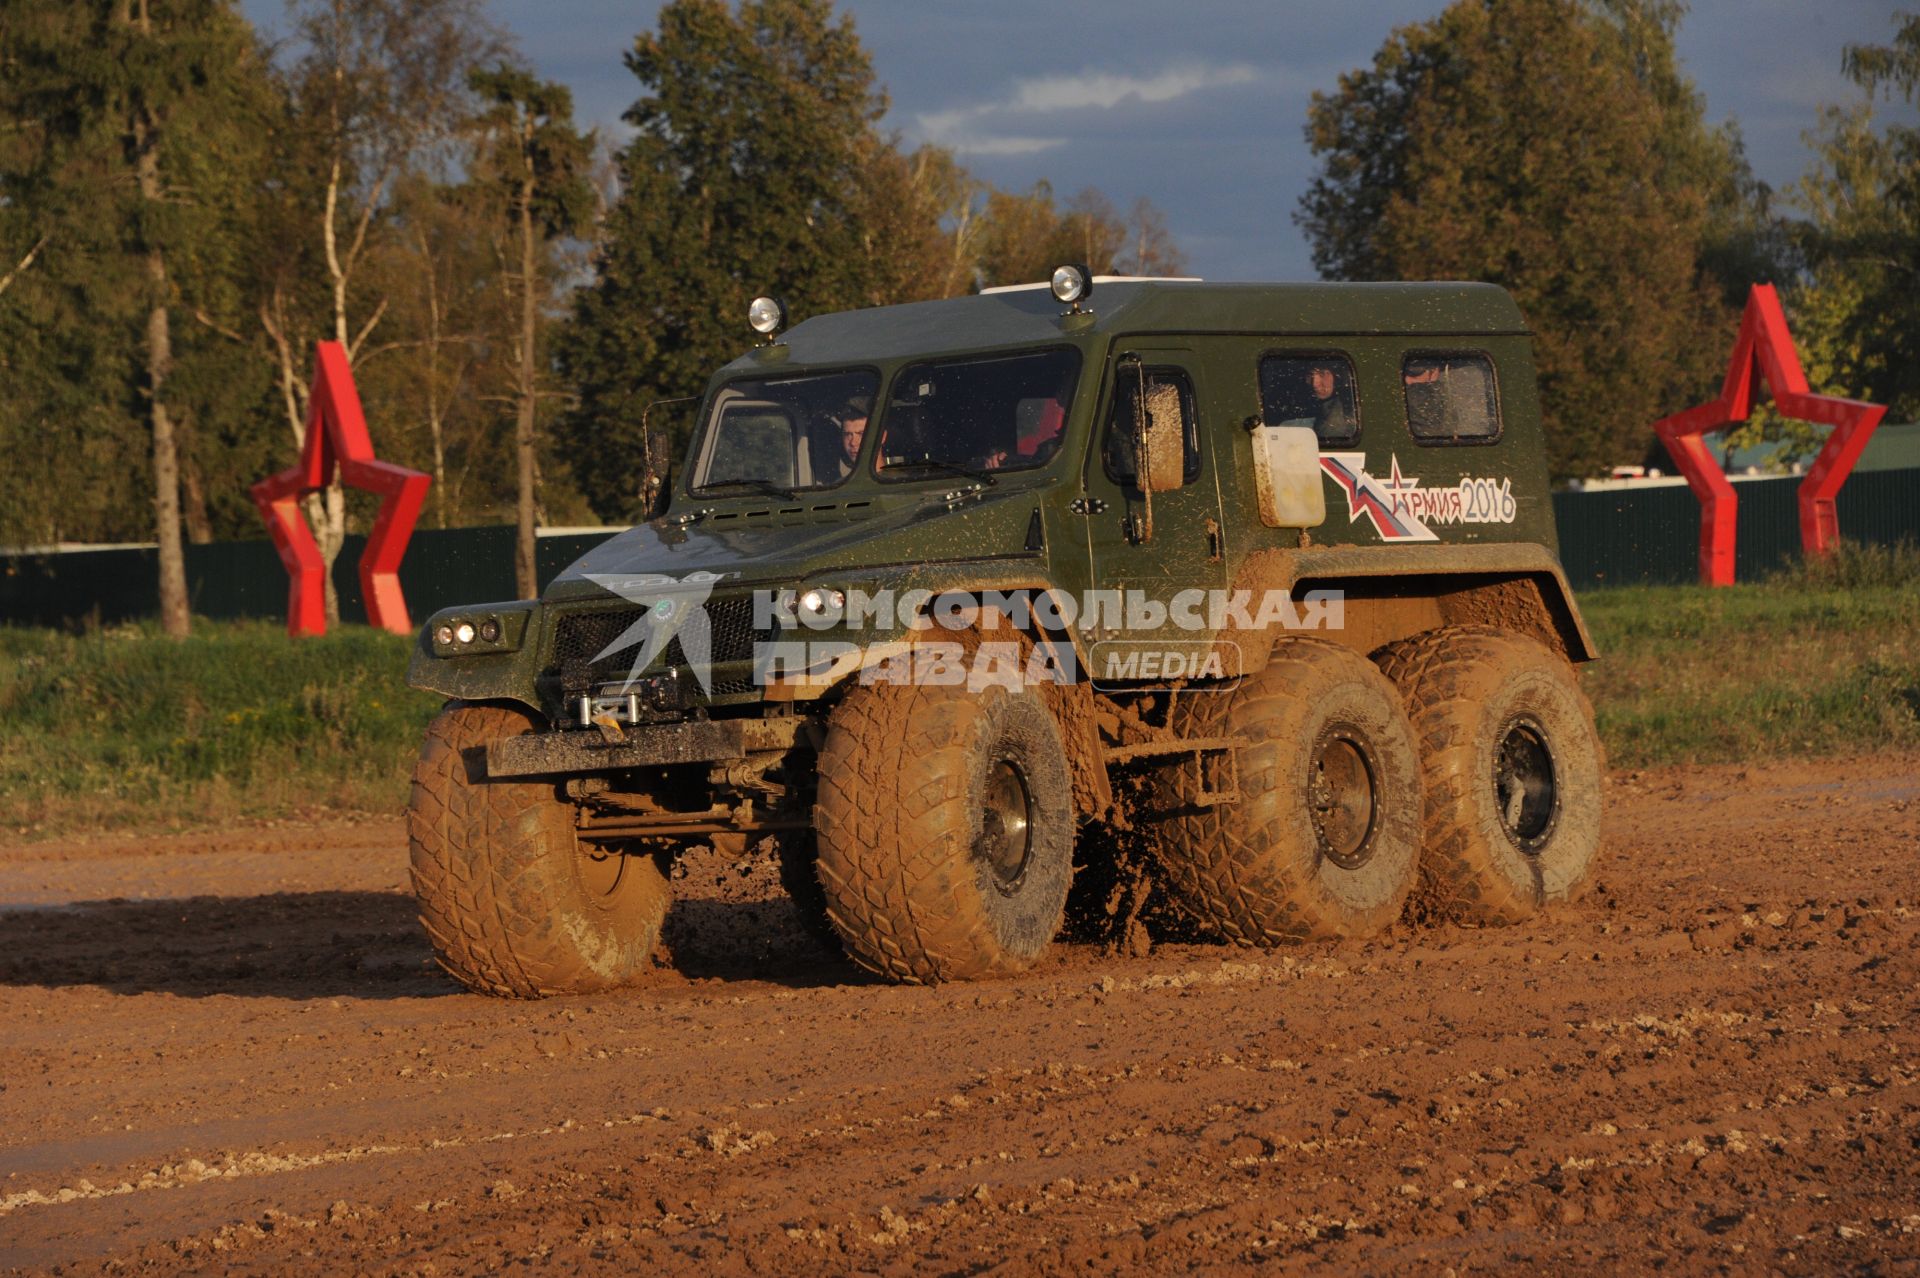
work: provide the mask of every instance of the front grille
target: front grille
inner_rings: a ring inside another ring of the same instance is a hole
[[[592,660],[647,614],[643,606],[596,612],[572,613],[561,616],[555,627],[550,668],[567,692],[583,691],[596,683],[625,677],[645,640],[645,629],[634,637],[638,642],[620,648],[597,661]],[[755,630],[751,595],[706,602],[702,607],[710,626],[711,665],[752,661],[756,643],[775,641],[779,634],[777,625]],[[682,645],[683,628],[668,645],[658,669],[684,668],[689,664]],[[752,678],[712,679],[712,691],[719,696],[753,691]]]

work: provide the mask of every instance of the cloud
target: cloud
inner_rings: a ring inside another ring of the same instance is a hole
[[[1217,67],[1189,63],[1146,77],[1086,71],[1078,75],[1045,77],[1019,82],[1014,99],[1007,109],[1022,111],[1045,112],[1091,108],[1110,108],[1133,96],[1147,103],[1170,102],[1204,89],[1228,87],[1253,81],[1258,73],[1251,65],[1241,64]]]
[[[966,155],[1023,155],[1065,146],[1068,138],[1007,133],[993,126],[1064,112],[1109,109],[1129,100],[1152,104],[1171,102],[1204,90],[1250,83],[1260,74],[1249,64],[1217,66],[1188,62],[1146,76],[1088,70],[1078,74],[1043,76],[1016,81],[1011,96],[1005,100],[918,114],[914,121],[922,138]]]

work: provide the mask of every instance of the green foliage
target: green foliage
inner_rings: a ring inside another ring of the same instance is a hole
[[[1783,590],[1807,589],[1840,591],[1905,588],[1920,588],[1920,546],[1911,537],[1892,544],[1843,541],[1829,554],[1796,560],[1772,579],[1772,584]]]
[[[1806,355],[1810,385],[1817,390],[1888,404],[1893,421],[1920,418],[1920,128],[1877,121],[1872,104],[1879,97],[1920,104],[1920,13],[1895,15],[1896,33],[1892,44],[1848,46],[1846,72],[1864,90],[1864,100],[1849,106],[1826,105],[1808,141],[1816,150],[1816,164],[1792,192],[1793,200],[1810,215],[1804,238],[1811,266],[1807,279],[1788,297],[1796,336]]]
[[[1435,19],[1396,30],[1366,69],[1343,74],[1337,93],[1314,95],[1306,136],[1322,167],[1296,213],[1323,276],[1348,279],[1477,279],[1501,284],[1514,294],[1534,331],[1551,467],[1556,477],[1590,474],[1645,453],[1652,420],[1699,400],[1717,383],[1749,272],[1769,260],[1773,239],[1762,190],[1749,177],[1736,133],[1705,127],[1699,97],[1677,69],[1672,36],[1678,7],[1655,0],[1456,0]]]
[[[1024,194],[990,191],[982,226],[978,276],[985,285],[1044,281],[1054,267],[1066,261],[1086,264],[1094,274],[1179,275],[1185,268],[1184,260],[1167,231],[1162,214],[1143,198],[1124,219],[1101,192],[1087,188],[1062,207],[1057,205],[1050,185],[1043,181]]]
[[[467,81],[484,108],[474,122],[481,140],[469,178],[477,184],[496,186],[503,205],[511,205],[525,188],[537,228],[547,240],[575,234],[591,221],[594,194],[586,176],[593,150],[594,136],[579,133],[572,122],[572,93],[561,84],[540,81],[525,69],[502,63],[489,69],[472,71]]]
[[[246,191],[262,167],[276,121],[267,67],[249,28],[225,0],[149,0],[137,9],[103,0],[12,0],[0,20],[0,277],[36,242],[44,247],[0,296],[0,444],[10,463],[0,471],[0,541],[152,539],[153,523],[145,425],[144,323],[155,303],[173,307],[173,364],[165,398],[178,425],[190,528],[211,536],[206,495],[248,451],[268,382],[222,339],[189,321],[192,313],[230,313],[251,247]],[[163,188],[158,200],[142,199],[130,160],[150,138]],[[168,284],[158,294],[144,271],[149,250],[165,259]],[[135,12],[146,14],[151,32],[136,29]]]
[[[439,699],[404,687],[408,639],[365,628],[342,628],[322,638],[289,641],[281,627],[262,623],[199,623],[190,639],[168,643],[150,626],[72,636],[51,631],[0,629],[0,828],[38,832],[164,823],[191,824],[277,816],[314,806],[396,812],[404,805],[408,765]]]
[[[646,91],[625,116],[639,132],[617,158],[621,195],[606,216],[595,284],[579,293],[573,329],[561,348],[563,366],[581,396],[566,437],[580,485],[603,517],[618,518],[634,508],[643,458],[641,413],[654,400],[700,393],[709,374],[747,345],[746,306],[757,293],[779,294],[796,318],[865,303],[860,271],[869,242],[863,163],[874,144],[874,125],[886,105],[849,19],[833,20],[828,0],[743,0],[737,12],[720,0],[672,0],[659,11],[657,32],[640,34],[625,61]]]
[[[1920,747],[1920,592],[1909,551],[1900,570],[1799,575],[1751,586],[1614,588],[1582,597],[1581,608],[1603,656],[1583,673],[1611,764],[1632,767],[1689,761],[1733,761],[1791,755],[1863,752]]]

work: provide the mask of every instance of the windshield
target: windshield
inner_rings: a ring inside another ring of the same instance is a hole
[[[836,485],[853,472],[878,386],[878,375],[869,369],[843,372],[737,381],[721,389],[714,398],[693,470],[692,490],[707,491],[733,486],[790,492]]]
[[[1080,367],[1080,354],[1072,348],[910,365],[894,379],[876,464],[879,470],[904,475],[918,469],[979,472],[1020,470],[1045,464],[1059,449]]]

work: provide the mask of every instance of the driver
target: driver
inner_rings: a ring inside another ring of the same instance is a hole
[[[871,401],[868,396],[856,396],[848,400],[834,420],[838,428],[840,451],[835,459],[838,469],[835,480],[843,480],[849,476],[856,466],[870,415]]]

